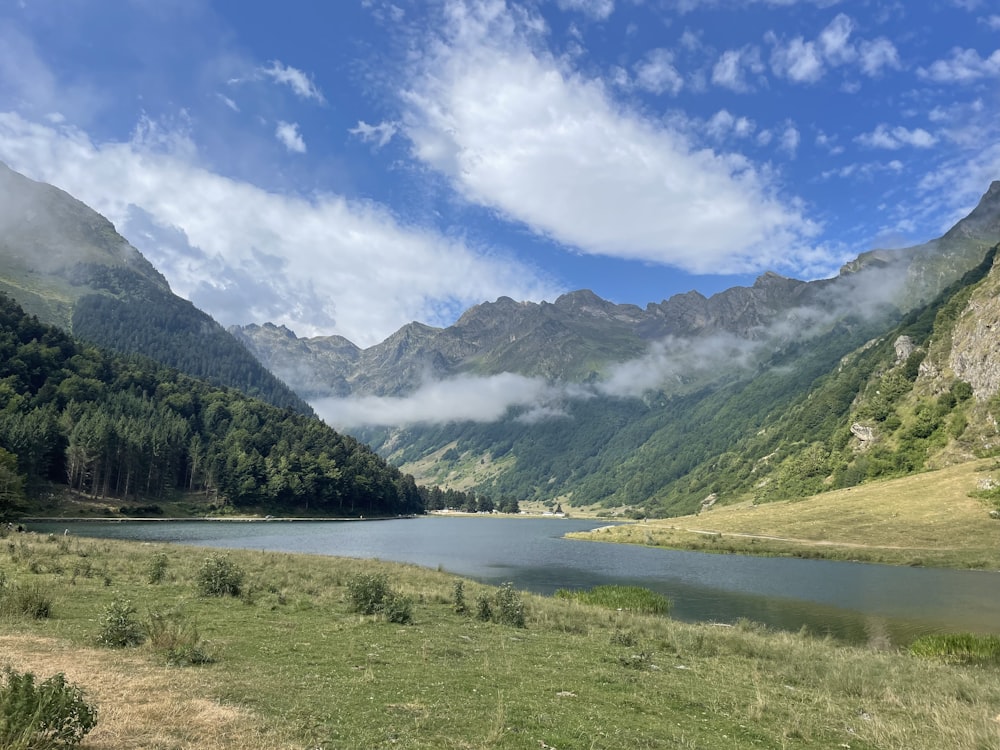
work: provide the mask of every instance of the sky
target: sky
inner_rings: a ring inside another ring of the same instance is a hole
[[[903,247],[935,238],[971,210],[1000,172],[1000,3],[990,0],[344,0],[326,3],[187,0],[0,0],[0,160],[30,177],[57,185],[98,210],[167,277],[173,289],[227,325],[274,322],[305,336],[338,334],[369,347],[412,320],[445,327],[470,306],[502,296],[538,301],[589,288],[605,299],[644,306],[693,289],[708,296],[769,271],[804,280],[835,275],[843,263],[874,247]]]

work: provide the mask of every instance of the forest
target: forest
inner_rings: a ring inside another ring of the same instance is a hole
[[[180,492],[203,493],[217,509],[261,509],[317,515],[371,516],[422,513],[430,493],[352,437],[337,433],[315,417],[270,405],[235,390],[200,381],[139,355],[119,355],[79,341],[25,313],[11,298],[0,295],[0,516],[14,514],[27,491],[58,484],[87,495],[149,505]]]

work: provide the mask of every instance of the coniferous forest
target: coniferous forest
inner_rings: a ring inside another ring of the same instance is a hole
[[[428,493],[361,443],[328,427],[316,418],[266,404],[234,390],[211,385],[139,356],[114,355],[93,345],[78,342],[57,328],[42,324],[7,297],[0,295],[0,516],[15,510],[22,488],[58,482],[88,496],[148,503],[187,491],[204,493],[219,506],[262,508],[319,515],[390,515],[422,512]]]

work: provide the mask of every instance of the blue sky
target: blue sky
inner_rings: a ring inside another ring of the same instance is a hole
[[[64,188],[100,211],[166,275],[174,289],[226,324],[273,321],[304,335],[341,334],[366,347],[412,320],[447,326],[468,306],[502,296],[539,301],[585,287],[610,300],[643,306],[695,288],[707,296],[771,270],[804,280],[835,274],[842,263],[873,247],[902,247],[940,235],[973,206],[1000,172],[1000,5],[984,0],[520,0],[341,0],[330,2],[0,0],[0,158],[16,170]]]

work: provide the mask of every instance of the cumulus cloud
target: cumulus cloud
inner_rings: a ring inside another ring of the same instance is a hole
[[[918,76],[940,83],[969,83],[987,77],[995,77],[1000,76],[1000,49],[996,50],[987,58],[983,59],[975,49],[954,48],[949,59],[937,60],[926,68],[918,68]]]
[[[879,124],[874,131],[860,135],[855,140],[863,145],[873,148],[880,148],[894,150],[907,146],[918,148],[929,148],[937,143],[937,138],[927,131],[921,128],[909,129],[899,126],[891,128],[884,124]]]
[[[298,124],[279,121],[276,127],[275,134],[276,138],[283,144],[288,151],[296,153],[306,153],[306,145],[298,129]]]
[[[884,70],[888,68],[899,70],[901,66],[898,51],[891,41],[883,37],[872,40],[861,41],[859,54],[861,70],[870,77],[880,76]]]
[[[289,86],[298,97],[308,100],[313,100],[321,104],[325,102],[325,97],[312,80],[306,73],[291,66],[285,65],[279,61],[275,60],[267,67],[260,68],[258,72],[280,84]]]
[[[764,66],[761,62],[759,48],[748,46],[737,50],[728,50],[723,53],[713,67],[711,80],[713,84],[738,92],[748,92],[754,89],[753,84],[747,80],[747,72],[756,76],[764,72]]]
[[[741,156],[698,148],[682,133],[620,106],[601,82],[564,67],[564,63],[538,48],[538,25],[527,23],[501,3],[448,2],[448,22],[441,37],[423,56],[423,63],[404,93],[403,128],[416,158],[445,175],[466,200],[489,207],[541,234],[585,252],[661,263],[700,273],[737,272],[772,267],[800,270],[811,251],[806,240],[816,231],[795,202],[779,198],[767,173]]]
[[[635,65],[635,82],[638,87],[655,94],[669,93],[675,96],[684,86],[683,78],[673,65],[674,57],[672,51],[662,48],[658,48],[648,52],[640,62]]]
[[[803,37],[799,36],[786,43],[776,44],[772,52],[771,61],[772,68],[776,75],[782,76],[798,83],[812,83],[817,81],[824,75],[825,69],[821,52],[814,41],[805,41]]]
[[[403,224],[382,206],[329,194],[309,197],[273,193],[198,166],[183,137],[171,139],[150,124],[140,130],[146,141],[95,143],[83,130],[33,122],[14,114],[0,114],[0,159],[30,177],[57,184],[105,215],[165,274],[174,289],[226,324],[269,321],[289,326],[303,336],[337,332],[361,345],[375,344],[406,323],[418,318],[433,324],[451,321],[453,315],[470,305],[506,294],[525,299],[553,298],[560,290],[539,277],[531,268],[431,230]]]

